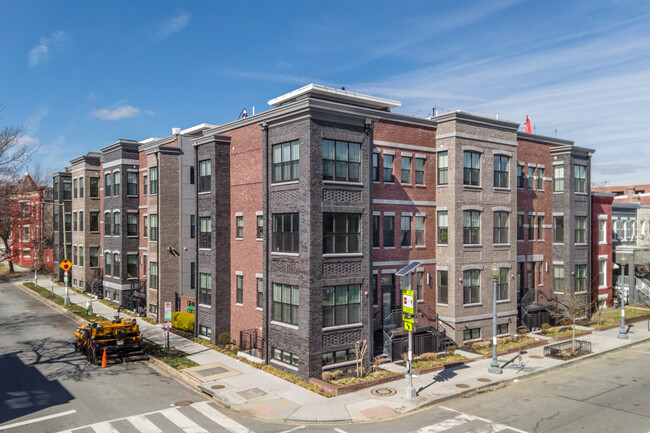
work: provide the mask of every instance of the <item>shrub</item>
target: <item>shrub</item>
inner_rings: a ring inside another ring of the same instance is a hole
[[[343,371],[341,370],[333,370],[335,371],[331,371],[332,377],[332,379],[336,379],[342,377],[343,375]]]
[[[187,312],[172,312],[172,326],[176,329],[193,333],[194,331],[194,324],[195,318],[194,314]]]
[[[548,323],[542,323],[541,326],[541,330],[544,331],[548,330],[550,328],[550,324]]]
[[[409,353],[405,352],[401,354],[401,358],[405,363],[408,362],[408,354]]]
[[[226,350],[230,351],[231,352],[236,353],[240,350],[239,349],[238,345],[234,344],[226,344],[225,346]]]
[[[230,343],[230,334],[226,332],[218,334],[217,341],[217,342],[219,345],[224,346]]]
[[[474,343],[471,346],[472,350],[477,350],[484,349],[488,348],[492,346],[492,343],[489,341],[482,341]]]
[[[330,381],[334,379],[332,372],[326,371],[324,372],[323,372],[321,376],[323,381]]]
[[[375,371],[379,370],[381,365],[382,365],[384,360],[383,359],[381,356],[376,356],[378,357],[373,358],[373,371]]]
[[[557,326],[553,327],[549,327],[546,332],[549,333],[556,333],[560,332],[565,329],[561,326]]]
[[[427,361],[434,361],[438,359],[438,354],[436,353],[428,352],[420,355],[420,360]]]
[[[455,348],[450,347],[445,350],[446,357],[447,356],[453,356],[455,353]]]

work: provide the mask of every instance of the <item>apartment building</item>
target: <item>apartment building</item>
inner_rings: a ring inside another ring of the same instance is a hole
[[[73,264],[70,277],[72,286],[78,289],[95,293],[100,290],[102,278],[99,260],[101,244],[101,237],[99,223],[99,217],[102,204],[99,193],[99,180],[101,173],[100,162],[101,154],[96,152],[90,152],[85,155],[76,158],[70,161],[69,171],[72,183],[71,215],[72,219],[72,254],[70,259]]]
[[[52,205],[53,209],[53,251],[54,271],[57,276],[59,282],[64,282],[64,271],[58,266],[61,261],[65,259],[72,260],[72,215],[71,211],[72,197],[72,181],[71,174],[66,171],[53,173]],[[64,251],[64,244],[66,249]]]

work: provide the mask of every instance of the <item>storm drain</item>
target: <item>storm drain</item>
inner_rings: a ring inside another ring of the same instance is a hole
[[[376,388],[371,390],[371,394],[382,397],[385,396],[389,396],[394,395],[398,392],[396,390],[392,388],[383,387],[381,388]]]
[[[486,378],[478,378],[477,380],[480,382],[486,383],[490,383],[491,381],[490,379]]]
[[[213,389],[222,389],[226,387],[223,385],[214,385],[210,388]]]
[[[192,404],[192,402],[188,400],[185,400],[181,401],[174,403],[175,406],[188,406]]]
[[[461,388],[470,388],[470,386],[466,384],[456,384],[456,387]]]

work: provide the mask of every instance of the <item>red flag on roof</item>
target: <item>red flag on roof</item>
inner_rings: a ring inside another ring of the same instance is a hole
[[[527,114],[524,124],[524,132],[526,133],[533,134],[533,130],[529,116]]]

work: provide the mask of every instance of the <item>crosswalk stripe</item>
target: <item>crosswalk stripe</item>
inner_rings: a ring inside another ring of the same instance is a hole
[[[119,431],[114,428],[109,422],[100,422],[102,423],[97,423],[90,426],[96,433],[119,433]]]
[[[133,416],[126,419],[132,424],[132,425],[142,433],[162,433],[162,430],[160,429],[152,422],[143,415]]]
[[[442,421],[433,425],[427,426],[422,428],[418,430],[418,433],[439,433],[464,424],[468,421],[467,417],[462,417],[460,414],[459,416]]]
[[[179,412],[177,408],[170,409],[166,409],[159,412],[173,423],[175,424],[185,432],[188,433],[208,433],[207,431],[194,422],[189,418],[180,412]]]
[[[204,401],[191,405],[195,408],[201,413],[217,423],[228,430],[232,433],[250,433],[250,430],[244,426],[238,423],[231,418],[223,414],[211,406],[208,401]]]

